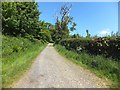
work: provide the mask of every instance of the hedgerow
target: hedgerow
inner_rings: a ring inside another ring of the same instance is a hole
[[[113,38],[111,37],[107,37],[91,38],[87,38],[71,39],[64,39],[59,42],[61,45],[66,47],[66,49],[74,51],[79,53],[83,51],[89,53],[89,54],[98,55],[102,55],[106,57],[110,57],[117,60],[120,60],[120,36],[116,37]]]

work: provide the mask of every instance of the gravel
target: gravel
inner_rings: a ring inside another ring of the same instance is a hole
[[[11,87],[14,88],[104,88],[108,87],[106,81],[98,77],[94,74],[90,72],[90,71],[75,64],[71,62],[65,58],[58,54],[58,53],[54,48],[52,44],[48,44],[48,45],[38,56],[32,65],[30,69],[21,79],[14,83],[15,84]]]

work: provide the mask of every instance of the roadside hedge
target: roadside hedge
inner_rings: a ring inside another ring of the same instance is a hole
[[[65,46],[66,49],[74,51],[78,53],[82,52],[83,51],[84,51],[90,54],[97,55],[102,55],[106,57],[110,57],[117,60],[120,60],[120,36],[116,37],[107,37],[91,38],[84,38],[74,39],[76,38],[72,39],[74,38],[70,39],[64,39],[59,42],[59,44],[62,44],[60,45]]]

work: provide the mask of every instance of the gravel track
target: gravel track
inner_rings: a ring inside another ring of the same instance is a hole
[[[33,64],[29,71],[18,81],[13,85],[13,88],[106,88],[107,86],[106,81],[99,78],[94,74],[90,72],[90,71],[83,68],[71,62],[60,55],[58,53],[54,48],[52,45],[53,44],[48,44],[48,45],[41,53],[36,59]]]

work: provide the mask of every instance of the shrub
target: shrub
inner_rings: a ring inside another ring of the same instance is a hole
[[[117,60],[119,60],[120,58],[120,36],[116,37],[113,37],[115,38],[109,37],[104,37],[94,38],[96,39],[90,38],[88,40],[88,38],[72,39],[64,39],[59,42],[61,45],[66,47],[66,49],[74,51],[80,53],[82,51],[87,52],[94,55],[102,55],[106,57],[111,57]]]

